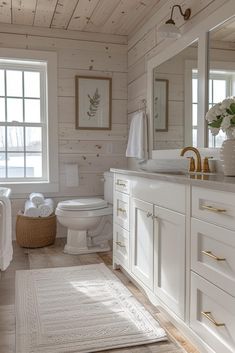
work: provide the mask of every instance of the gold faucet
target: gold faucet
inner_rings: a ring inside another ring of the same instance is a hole
[[[196,168],[196,172],[201,172],[202,170],[201,161],[201,157],[200,153],[198,149],[194,147],[189,146],[184,148],[183,148],[180,154],[180,156],[184,156],[184,154],[188,151],[193,151],[196,155],[197,159]]]

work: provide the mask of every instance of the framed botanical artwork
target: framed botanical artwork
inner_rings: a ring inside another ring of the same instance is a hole
[[[76,115],[76,129],[87,130],[111,130],[112,99],[112,78],[102,77],[80,76],[75,76],[75,87]]]

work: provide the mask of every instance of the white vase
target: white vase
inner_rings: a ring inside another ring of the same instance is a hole
[[[232,133],[232,131],[229,131],[225,134],[227,134],[227,139],[224,141],[220,150],[220,157],[222,164],[225,176],[235,176],[235,139]]]

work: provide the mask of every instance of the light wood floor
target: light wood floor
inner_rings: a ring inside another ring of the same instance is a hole
[[[74,266],[99,263],[104,262],[112,270],[112,253],[107,253],[80,255],[68,255],[63,253],[64,239],[57,239],[55,244],[49,247],[34,250],[22,249],[14,242],[14,258],[9,268],[4,272],[0,272],[0,353],[15,353],[15,314],[14,310],[15,292],[15,270],[57,267]],[[187,352],[192,353],[198,353],[191,343],[185,339],[185,338],[164,315],[159,309],[152,305],[143,293],[134,285],[133,285],[120,270],[113,271],[133,294],[162,325],[168,333],[169,341],[149,345],[106,351],[105,353],[179,353]]]

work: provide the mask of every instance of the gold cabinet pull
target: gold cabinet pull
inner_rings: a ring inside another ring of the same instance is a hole
[[[118,181],[116,183],[117,186],[122,186],[126,187],[126,184]]]
[[[123,248],[127,247],[119,241],[116,241],[116,244],[121,247]]]
[[[220,327],[225,326],[225,323],[220,323],[216,322],[216,321],[213,317],[211,313],[212,312],[207,311],[205,312],[201,312],[201,314],[205,317],[217,327]]]
[[[124,213],[126,213],[126,210],[122,208],[117,208],[117,211]]]
[[[226,261],[226,259],[224,258],[219,257],[215,255],[210,251],[207,251],[203,250],[202,253],[203,254],[217,261]]]
[[[202,205],[202,208],[208,210],[212,212],[220,213],[224,213],[228,211],[226,209],[222,209],[218,208],[208,205]]]

